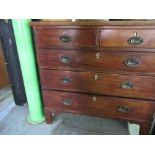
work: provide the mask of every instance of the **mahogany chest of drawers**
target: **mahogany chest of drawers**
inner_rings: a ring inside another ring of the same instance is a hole
[[[140,124],[140,134],[149,134],[150,126],[155,110],[155,23],[147,22],[118,22],[115,21],[111,22],[102,22],[98,23],[88,22],[39,22],[31,22],[30,24],[33,28],[35,42],[37,61],[39,70],[46,122],[51,124],[52,120],[52,113],[61,112],[67,112],[84,114],[105,117],[122,119]]]

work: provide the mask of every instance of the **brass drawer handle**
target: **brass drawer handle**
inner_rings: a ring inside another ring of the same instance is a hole
[[[69,63],[71,60],[72,59],[68,56],[63,55],[63,57],[62,55],[60,59],[61,63]]]
[[[60,41],[64,43],[72,41],[71,40],[71,36],[64,34],[66,35],[63,35],[59,37]]]
[[[72,104],[72,100],[67,98],[63,99],[62,103],[67,106],[68,106]]]
[[[117,106],[117,111],[124,113],[129,112],[129,107],[127,106],[119,105],[121,106]]]
[[[143,43],[143,39],[139,36],[138,37],[138,33],[136,31],[135,36],[130,37],[127,41],[130,45],[135,45],[133,46],[139,45]]]
[[[67,84],[71,82],[72,80],[68,77],[65,77],[61,78],[61,81],[65,84]]]
[[[133,88],[133,83],[131,82],[123,82],[121,85],[122,88],[125,89],[129,89]]]
[[[125,59],[125,64],[130,67],[135,67],[140,64],[138,60],[135,58],[130,58],[126,60]]]

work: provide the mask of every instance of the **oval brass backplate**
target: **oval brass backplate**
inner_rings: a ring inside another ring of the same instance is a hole
[[[71,41],[71,36],[65,34],[61,36],[60,35],[59,39],[61,42],[66,43]]]
[[[61,63],[69,63],[71,60],[72,59],[68,56],[64,55],[63,54],[60,58]]]
[[[61,81],[65,84],[67,84],[71,82],[72,80],[72,79],[68,77],[64,77],[60,79],[62,80]]]
[[[125,60],[125,65],[127,65],[129,67],[137,67],[140,63],[140,61],[136,58],[129,58]]]
[[[138,31],[137,33],[136,31],[135,36],[130,37],[127,41],[130,45],[135,45],[133,46],[139,45],[143,43],[143,39],[139,36],[138,35]]]
[[[125,89],[129,89],[133,88],[133,83],[131,82],[123,82],[121,85],[122,88]]]
[[[129,111],[129,107],[124,105],[119,105],[121,106],[117,106],[117,111],[124,113],[128,112]]]
[[[72,100],[68,98],[65,98],[65,100],[64,98],[62,102],[63,104],[68,106],[72,104]]]

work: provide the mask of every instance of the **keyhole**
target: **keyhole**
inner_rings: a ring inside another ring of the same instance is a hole
[[[96,53],[96,59],[99,59],[100,55],[100,53]]]
[[[100,77],[96,74],[95,76],[94,76],[95,81],[96,80]]]
[[[95,102],[96,101],[96,97],[93,97],[93,101]]]

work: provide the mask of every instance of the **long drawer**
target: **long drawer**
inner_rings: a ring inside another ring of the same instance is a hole
[[[120,52],[116,51],[112,52],[94,51],[95,50],[90,51],[86,50],[68,50],[48,49],[40,49],[36,52],[38,52],[38,59],[40,66],[40,67],[50,69],[66,69],[89,70],[99,70],[116,71],[136,72],[153,73],[155,73],[155,53],[139,52]]]
[[[155,109],[155,102],[153,101],[140,100],[111,97],[95,95],[90,95],[74,93],[63,92],[51,91],[43,90],[43,94],[44,104],[45,107],[50,107],[51,109],[60,111],[69,112],[82,113],[87,114],[104,116],[116,118],[130,119],[141,120],[151,120],[152,118],[153,113]]]
[[[36,42],[37,47],[42,48],[59,47],[65,47],[69,48],[78,47],[97,47],[99,42],[97,38],[97,29],[93,28],[59,28],[41,27],[36,27],[34,30],[36,38],[35,40]]]
[[[116,74],[111,74],[95,72],[78,72],[68,71],[50,70],[46,70],[40,69],[41,81],[43,90],[44,89],[59,90],[66,91],[79,92],[97,94],[126,97],[136,98],[149,99],[155,99],[155,77],[147,76],[126,75]]]
[[[131,28],[127,28],[122,26],[117,29],[114,28],[104,29],[101,30],[101,38],[100,43],[101,47],[112,47],[125,48],[123,47],[132,48],[155,48],[155,29],[146,29],[139,27],[135,28],[129,27]]]

